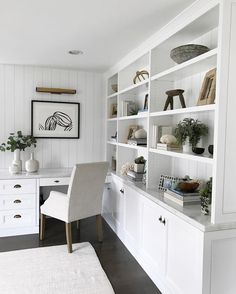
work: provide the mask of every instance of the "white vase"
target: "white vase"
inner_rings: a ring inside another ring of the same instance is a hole
[[[37,172],[39,168],[39,163],[38,161],[34,159],[34,154],[32,151],[30,158],[30,159],[25,162],[25,167],[26,171],[30,173]]]
[[[22,160],[20,158],[20,149],[16,149],[14,152],[14,158],[12,162],[12,167],[14,167],[14,170],[20,172],[22,171]]]
[[[142,164],[136,164],[135,162],[134,167],[134,172],[139,173],[143,173],[144,171],[144,166],[146,165]]]
[[[183,146],[183,153],[192,153],[192,147],[189,142],[189,139],[187,138],[184,145]]]

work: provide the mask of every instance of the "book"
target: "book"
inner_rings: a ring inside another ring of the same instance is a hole
[[[143,174],[145,173],[137,173],[133,171],[129,171],[127,172],[127,176],[128,176],[135,179],[142,179],[143,178]]]
[[[171,188],[170,188],[167,190],[170,194],[175,195],[179,195],[179,196],[187,198],[188,197],[193,197],[201,195],[199,193],[199,191],[197,191],[189,193],[185,193],[181,191]]]
[[[199,204],[200,202],[200,196],[195,196],[195,199],[181,200],[170,194],[166,191],[164,193],[164,198],[173,202],[174,202],[179,205],[183,206],[188,205]]]
[[[157,143],[156,148],[160,150],[173,150],[171,151],[176,150],[180,150],[182,149],[180,145],[176,144],[171,144]]]
[[[142,182],[142,179],[144,178],[134,178],[127,175],[127,178],[132,181],[138,182]]]
[[[139,145],[146,146],[147,144],[147,140],[146,138],[142,139],[138,139],[134,138],[133,139],[129,139],[127,142],[128,144],[137,146]]]
[[[158,135],[158,125],[153,125],[152,128],[152,141],[151,146],[152,148],[156,148],[157,141]]]

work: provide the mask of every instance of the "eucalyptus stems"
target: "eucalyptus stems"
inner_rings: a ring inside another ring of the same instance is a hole
[[[21,151],[22,149],[23,151],[28,147],[32,146],[36,147],[37,140],[32,136],[30,135],[23,135],[21,131],[17,131],[17,133],[10,133],[10,135],[8,138],[6,143],[2,143],[0,146],[0,151],[4,151],[2,152],[9,151],[13,152],[18,149]]]
[[[206,136],[208,133],[208,127],[204,124],[199,121],[192,118],[185,118],[177,124],[177,128],[175,130],[175,136],[179,144],[183,145],[186,141],[188,137],[190,143],[194,148],[198,144],[202,136]]]

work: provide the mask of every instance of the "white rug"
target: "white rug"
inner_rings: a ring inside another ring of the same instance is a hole
[[[67,253],[67,245],[38,248],[0,253],[0,293],[3,294],[86,294],[114,294],[112,287],[105,273],[102,268],[93,248],[89,243],[82,243],[78,244],[73,244],[73,253]]]

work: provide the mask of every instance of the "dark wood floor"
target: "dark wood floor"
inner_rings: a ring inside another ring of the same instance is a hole
[[[79,234],[76,228],[76,224],[73,224],[72,228],[73,234],[73,242],[90,242],[96,251],[103,268],[105,271],[111,283],[116,294],[160,294],[160,292],[119,239],[104,221],[104,239],[103,243],[98,243],[96,239],[95,222],[95,218],[91,218],[81,221]],[[65,238],[64,223],[54,219],[47,219],[46,222],[45,241],[39,241],[38,235],[31,235],[0,238],[0,252],[22,249],[65,244],[66,242]]]

